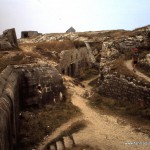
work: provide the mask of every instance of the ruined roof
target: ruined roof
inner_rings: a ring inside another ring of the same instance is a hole
[[[75,32],[77,31],[72,27],[70,27],[66,32],[66,33]]]

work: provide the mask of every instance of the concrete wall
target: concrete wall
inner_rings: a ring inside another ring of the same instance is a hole
[[[26,107],[33,105],[41,105],[52,102],[57,103],[63,100],[64,96],[64,92],[65,90],[63,85],[63,81],[60,74],[59,73],[56,69],[51,66],[45,66],[34,64],[36,65],[27,65],[10,67],[9,65],[6,69],[4,69],[0,75],[0,150],[11,150],[16,149],[18,148],[17,143],[18,145],[18,131],[19,127],[18,124],[19,110]]]
[[[36,31],[22,31],[21,34],[21,38],[28,38],[33,37],[38,35],[40,34]]]
[[[59,69],[62,74],[65,74],[71,76],[77,76],[79,72],[79,69],[87,67],[89,62],[89,56],[86,46],[85,48],[75,49],[62,51],[60,55],[61,58],[60,61]]]
[[[34,65],[15,66],[16,71],[18,72],[21,78],[21,89],[20,93],[21,97],[20,105],[24,107],[34,105],[42,105],[48,103],[56,103],[62,100],[63,100],[64,95],[63,97],[64,90],[63,81],[61,76],[58,71],[54,67],[46,65],[37,65],[39,66],[32,64]]]
[[[17,134],[18,122],[17,120],[19,112],[19,92],[18,94],[19,86],[19,77],[17,73],[15,73],[13,68],[9,66],[4,70],[3,70],[1,74],[0,75],[0,83],[1,81],[0,88],[0,150],[12,150],[17,143]]]

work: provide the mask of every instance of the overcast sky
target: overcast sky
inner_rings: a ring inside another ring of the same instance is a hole
[[[112,29],[124,29],[131,30],[138,27],[144,26],[150,24],[150,0],[0,0],[0,35],[6,29],[12,28],[16,28],[18,39],[20,36],[20,32],[28,30],[35,30],[42,33],[65,32],[68,28],[72,26],[78,31],[94,31]]]

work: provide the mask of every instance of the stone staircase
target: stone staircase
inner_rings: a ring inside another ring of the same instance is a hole
[[[68,135],[70,136],[66,136],[61,138],[56,141],[53,141],[48,144],[45,149],[46,150],[61,150],[70,149],[74,147],[75,147],[75,142],[73,136],[74,135]]]

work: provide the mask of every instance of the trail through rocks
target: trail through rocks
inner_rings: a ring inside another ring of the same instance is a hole
[[[65,77],[65,80],[67,80],[70,90],[73,94],[72,99],[72,103],[76,106],[81,110],[82,114],[81,118],[87,121],[87,127],[77,133],[73,133],[73,137],[76,144],[87,145],[89,145],[95,148],[102,150],[149,150],[150,148],[150,137],[147,135],[139,132],[135,132],[133,128],[128,124],[122,124],[117,120],[121,120],[121,118],[112,116],[110,115],[98,112],[92,108],[88,105],[88,101],[87,99],[82,97],[87,90],[90,92],[91,88],[88,84],[91,80],[82,82],[84,83],[85,88],[78,86],[74,85],[72,81],[72,78],[68,77]],[[69,123],[63,125],[55,131],[55,133],[50,136],[43,142],[39,148],[39,150],[42,150],[44,145],[53,137],[55,137],[68,126],[71,125],[72,121],[67,122]]]
[[[149,82],[150,82],[150,78],[142,73],[140,72],[136,69],[136,72],[134,72],[136,75],[144,79]],[[132,60],[129,60],[125,62],[126,67],[130,70],[133,71],[132,62]]]

